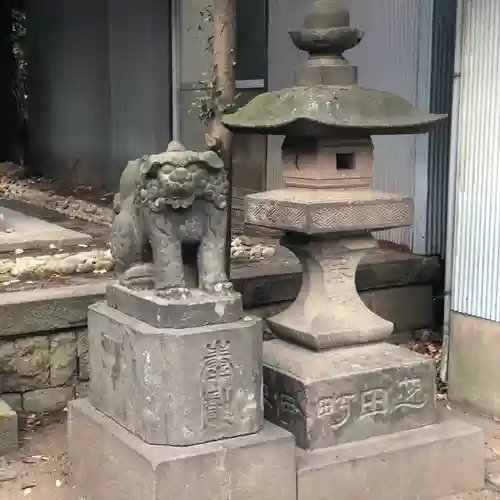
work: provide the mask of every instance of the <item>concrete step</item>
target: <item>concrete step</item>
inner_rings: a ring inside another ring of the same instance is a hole
[[[484,486],[484,439],[482,430],[459,421],[450,420],[429,426],[312,452],[298,450],[298,500],[331,500],[333,491],[335,500],[428,500],[480,489]],[[477,497],[457,496],[447,500],[472,499]]]

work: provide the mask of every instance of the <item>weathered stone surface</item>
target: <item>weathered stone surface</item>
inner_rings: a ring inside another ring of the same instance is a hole
[[[75,386],[75,398],[78,399],[82,398],[86,398],[89,396],[90,392],[90,383],[88,382],[81,382]]]
[[[73,399],[74,395],[74,391],[73,387],[55,387],[57,388],[39,389],[41,390],[30,391],[23,394],[23,406],[25,411],[31,413],[55,412],[64,409],[69,401]]]
[[[73,332],[64,332],[66,333],[55,334],[50,336],[50,380],[51,386],[60,386],[72,383],[76,374],[77,366],[77,353],[76,334]]]
[[[89,500],[191,500],[296,500],[295,444],[291,435],[282,429],[267,423],[260,433],[190,447],[150,446],[95,409],[84,399],[69,404],[68,446],[72,478],[78,494]]]
[[[20,392],[47,387],[50,385],[50,367],[49,338],[44,336],[42,337],[33,337],[14,340],[0,340],[0,375],[2,386],[1,390],[4,392]]]
[[[3,207],[2,208],[2,219],[0,222],[0,252],[6,252],[20,248],[26,250],[47,247],[52,243],[58,247],[88,243],[92,238],[88,235],[70,230],[49,222]]]
[[[324,237],[303,237],[292,234],[284,234],[281,243],[296,254],[306,272],[299,295],[289,308],[268,320],[269,327],[277,337],[287,339],[314,350],[320,350],[386,340],[393,330],[393,325],[370,310],[362,301],[355,287],[355,276],[358,263],[367,252],[376,247],[377,243],[370,234],[332,235]]]
[[[299,446],[306,449],[317,449],[428,425],[434,423],[437,417],[435,402],[435,369],[433,360],[400,347],[387,344],[377,344],[351,348],[338,349],[317,353],[277,340],[264,343],[264,391],[266,419],[283,427],[295,435]]]
[[[100,410],[149,443],[184,446],[256,432],[262,426],[262,320],[248,316],[239,322],[187,329],[158,329],[108,307],[104,302],[89,308],[89,342],[92,371],[90,400]]]
[[[436,257],[420,256],[408,252],[389,250],[379,248],[366,256],[360,263],[356,277],[356,285],[358,290],[366,290],[416,285],[435,284],[441,282],[443,275],[443,271],[440,259]]]
[[[205,293],[200,290],[192,290],[190,298],[183,300],[175,300],[158,297],[153,290],[139,291],[130,290],[120,285],[111,285],[107,291],[107,304],[121,312],[155,327],[162,328],[187,328],[239,321],[243,316],[242,302],[240,293],[233,293],[227,296],[219,297]]]
[[[61,329],[67,329],[86,325],[87,311],[90,304],[102,299],[109,281],[104,280],[91,284],[68,286],[58,288],[40,289],[7,293],[2,293],[2,301],[0,305],[0,338],[23,334],[39,332],[49,332]]]
[[[111,229],[111,251],[116,260],[120,283],[130,288],[138,289],[151,288],[160,296],[172,298],[183,297],[190,286],[184,269],[190,259],[186,257],[186,247],[190,245],[194,252],[194,262],[197,262],[196,277],[197,286],[204,290],[222,292],[233,289],[225,270],[225,255],[228,208],[227,200],[229,184],[223,161],[214,151],[195,152],[186,150],[182,144],[172,141],[164,153],[144,156],[128,163],[121,176],[119,194],[115,197],[114,206],[117,213]]]
[[[77,331],[76,335],[77,337],[77,345],[78,367],[78,379],[81,381],[88,381],[90,378],[90,363],[89,358],[88,335],[88,329],[84,328]]]
[[[22,394],[18,393],[3,393],[0,397],[2,399],[11,407],[13,411],[17,412],[21,412],[23,411],[22,402]]]
[[[0,457],[7,453],[17,450],[18,445],[18,421],[16,412],[2,399],[0,397]]]
[[[394,330],[399,332],[404,331],[415,330],[428,327],[433,325],[433,318],[434,296],[432,286],[426,285],[421,286],[413,286],[389,288],[382,290],[375,290],[372,292],[372,310],[381,317],[394,323]]]
[[[297,483],[299,500],[330,500],[334,490],[336,500],[413,500],[417,499],[428,500],[481,488],[484,483],[484,444],[482,431],[459,421],[449,421],[438,424],[334,447],[327,450],[312,452],[298,450]]]
[[[297,259],[291,252],[280,245],[276,245],[276,255],[261,262],[232,263],[231,277],[235,290],[242,294],[244,307],[249,308],[276,302],[280,302],[295,299],[300,289],[302,278],[302,272],[300,264]]]
[[[245,222],[250,224],[307,234],[320,234],[347,231],[377,230],[410,225],[413,219],[413,203],[411,199],[397,194],[390,194],[379,191],[362,189],[353,191],[343,190],[287,188],[248,195],[245,200]]]
[[[249,262],[232,264],[231,279],[234,284],[235,290],[243,294],[244,307],[250,308],[276,302],[281,302],[295,299],[300,290],[302,281],[302,271],[299,260],[288,250],[277,244],[275,256],[259,263]],[[358,291],[417,285],[432,285],[440,282],[442,278],[442,270],[439,258],[420,256],[406,252],[383,249],[378,249],[372,251],[362,259],[357,269],[355,280]]]

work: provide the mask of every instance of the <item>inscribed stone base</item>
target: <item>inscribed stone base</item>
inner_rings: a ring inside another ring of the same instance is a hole
[[[264,403],[266,419],[288,430],[294,434],[300,447],[306,449],[317,449],[428,425],[436,422],[435,385],[435,367],[432,359],[390,344],[378,344],[316,352],[278,340],[264,343]]]
[[[311,451],[298,450],[297,478],[298,500],[331,500],[333,491],[335,500],[428,500],[482,488],[484,484],[484,438],[481,430],[459,421],[447,421],[437,424],[333,447],[325,450]]]
[[[134,291],[117,284],[112,284],[107,291],[107,304],[121,312],[158,328],[187,328],[239,321],[243,316],[242,299],[240,293],[233,293],[227,296],[217,297],[196,289],[191,291],[192,296],[184,300],[176,300],[163,298],[156,296],[154,290]]]
[[[78,400],[69,404],[68,443],[72,477],[78,498],[91,500],[296,500],[296,486],[295,447],[293,436],[284,430],[269,423],[257,434],[188,447],[151,446],[147,444],[97,410],[87,400]]]
[[[156,328],[111,308],[103,302],[89,307],[89,350],[92,374],[90,399],[96,407],[148,443],[162,445],[185,446],[257,432],[263,424],[262,395],[262,320],[248,316],[237,322],[195,328],[173,329]]]

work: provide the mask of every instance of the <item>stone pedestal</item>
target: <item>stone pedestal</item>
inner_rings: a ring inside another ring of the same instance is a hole
[[[97,410],[87,400],[80,400],[69,404],[68,442],[72,477],[76,492],[75,498],[90,500],[290,500],[296,499],[296,472],[293,436],[268,422],[259,433],[187,447],[157,446],[149,445]]]
[[[264,402],[266,419],[294,433],[299,447],[297,451],[298,500],[327,500],[335,490],[335,499],[348,500],[416,500],[430,499],[481,488],[484,481],[484,438],[481,430],[456,421],[439,421],[435,402],[435,367],[432,359],[416,354],[404,348],[383,343],[315,352],[277,339],[264,344]]]
[[[196,290],[185,300],[159,298],[151,291],[132,291],[114,284],[108,289],[107,300],[90,306],[88,315],[90,360],[92,373],[90,399],[72,403],[69,408],[69,452],[74,482],[79,494],[88,500],[156,500],[245,499],[296,500],[295,442],[292,434],[263,420],[262,369],[262,325],[260,319],[243,315],[240,294],[229,294],[221,297]]]
[[[458,421],[449,421],[415,429],[350,443],[312,452],[297,450],[297,484],[298,500],[331,500],[333,491],[335,500],[427,500],[445,497],[482,488],[484,481],[484,437],[482,431]]]
[[[318,353],[278,340],[265,343],[264,366],[264,388],[266,419],[287,429],[295,435],[299,446],[304,449],[314,450],[432,424],[436,421],[435,386],[435,372],[433,360],[399,347],[387,344],[379,344],[350,348],[336,349]]]
[[[301,289],[296,299],[288,309],[268,321],[276,335],[316,350],[383,340],[389,337],[393,329],[393,324],[381,318],[368,309],[361,299],[356,289],[355,276],[357,266],[366,252],[376,247],[376,242],[370,235],[361,233],[348,236],[319,236],[313,237],[288,233],[280,242],[292,251],[301,262],[304,277]]]
[[[99,303],[89,308],[89,348],[92,371],[90,400],[95,407],[150,444],[183,446],[258,432],[263,423],[262,408],[262,331],[261,320],[253,317],[245,317],[236,322],[207,326],[177,329],[157,328],[115,310],[104,303]],[[193,318],[197,317],[196,304],[191,306]]]

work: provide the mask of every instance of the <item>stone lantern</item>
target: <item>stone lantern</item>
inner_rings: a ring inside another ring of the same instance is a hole
[[[294,433],[298,447],[298,498],[311,500],[336,499],[405,499],[434,497],[479,486],[482,480],[482,444],[479,430],[454,422],[438,423],[435,399],[435,368],[432,360],[382,341],[389,339],[394,325],[371,312],[360,299],[355,286],[355,271],[364,254],[378,246],[370,231],[408,226],[413,222],[412,198],[373,189],[373,135],[424,133],[446,116],[423,113],[399,96],[358,86],[356,69],[342,55],[360,43],[363,33],[350,25],[349,13],[335,0],[317,0],[311,4],[302,29],[289,31],[295,47],[310,53],[306,66],[295,72],[295,86],[259,95],[235,113],[225,116],[222,123],[233,132],[285,136],[282,147],[283,188],[246,196],[245,223],[284,231],[281,242],[297,256],[303,267],[303,283],[299,295],[289,308],[268,321],[277,339],[264,344],[264,378],[265,418]],[[467,463],[456,464],[432,485],[411,479],[428,473],[426,461],[419,457],[422,449],[438,455],[440,463],[451,459],[457,453],[468,455]],[[403,456],[411,473],[387,493],[380,479],[400,467]]]

